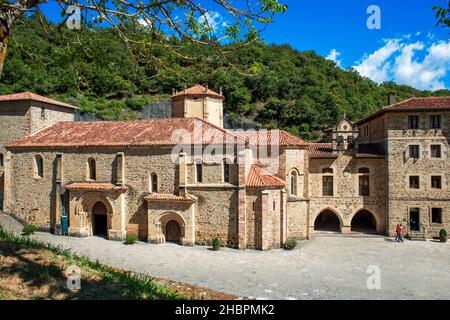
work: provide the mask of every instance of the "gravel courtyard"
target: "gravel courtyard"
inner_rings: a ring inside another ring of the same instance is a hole
[[[87,256],[106,264],[140,273],[197,285],[245,297],[251,297],[259,299],[450,299],[450,244],[443,244],[436,242],[406,242],[399,245],[389,239],[378,237],[366,238],[344,237],[316,237],[309,241],[302,241],[295,251],[274,250],[267,252],[250,250],[240,251],[226,248],[216,253],[205,247],[183,247],[171,244],[155,245],[144,243],[139,243],[133,246],[126,246],[119,242],[108,241],[100,238],[76,238],[55,236],[47,233],[38,233],[33,237],[71,249],[78,254]],[[367,279],[371,276],[367,272],[368,266],[378,266],[381,273],[381,289],[367,289]],[[0,213],[0,224],[10,231],[17,232],[21,230],[21,226],[10,217]]]

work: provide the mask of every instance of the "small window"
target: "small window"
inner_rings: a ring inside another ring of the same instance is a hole
[[[322,171],[323,174],[333,174],[334,172],[332,168],[324,168]]]
[[[359,168],[358,172],[361,174],[369,174],[370,172],[369,168],[363,167],[364,168]]]
[[[369,176],[360,176],[359,179],[359,195],[362,196],[368,196],[370,195],[369,182]]]
[[[419,127],[419,117],[417,116],[409,116],[408,119],[408,128],[411,129],[418,129]]]
[[[442,224],[442,208],[433,208],[431,209],[432,223],[441,224]]]
[[[46,118],[46,110],[45,108],[41,108],[40,114],[41,120],[45,120]]]
[[[95,180],[97,179],[96,174],[96,163],[95,159],[91,158],[88,161],[88,170],[89,180]]]
[[[223,164],[223,168],[224,172],[223,171],[224,177],[224,182],[226,183],[230,183],[231,179],[230,181],[230,164],[226,162],[228,161],[226,159]]]
[[[431,115],[430,118],[430,128],[433,129],[440,129],[441,127],[441,116],[439,115]]]
[[[252,202],[252,206],[254,213],[256,210],[256,202],[254,199]]]
[[[202,163],[196,163],[195,167],[196,169],[196,182],[198,183],[202,183],[203,181],[203,167]]]
[[[431,145],[431,157],[434,158],[441,158],[441,145]]]
[[[334,192],[333,187],[333,177],[331,176],[323,176],[323,196],[333,196]]]
[[[273,211],[276,211],[276,202],[277,201],[273,200]]]
[[[431,187],[434,189],[442,189],[442,177],[440,176],[432,176],[431,179]]]
[[[0,153],[0,167],[3,167],[4,165],[4,157],[2,153]]]
[[[412,189],[419,189],[420,187],[420,180],[419,176],[410,176],[409,179],[409,188]]]
[[[38,155],[36,155],[35,158],[35,177],[42,178],[43,178],[44,174],[43,169],[43,160],[42,156]]]
[[[419,159],[420,157],[420,146],[418,145],[410,145],[409,148],[409,154],[411,158],[415,159]]]
[[[158,177],[156,173],[152,173],[150,176],[150,192],[155,193],[159,192],[158,191]]]
[[[291,173],[290,180],[290,194],[293,195],[297,195],[297,194],[298,176],[296,171],[294,171]]]

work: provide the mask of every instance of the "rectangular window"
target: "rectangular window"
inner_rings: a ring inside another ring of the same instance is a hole
[[[41,115],[40,113],[41,120],[45,120],[46,118],[46,110],[45,108],[41,108]]]
[[[431,179],[431,185],[433,189],[442,189],[442,177],[440,176],[432,176]]]
[[[410,176],[409,179],[409,188],[412,189],[419,189],[420,187],[420,180],[419,176]]]
[[[276,209],[276,202],[277,201],[273,200],[273,211],[277,210]]]
[[[411,158],[415,159],[419,159],[420,157],[420,146],[418,145],[410,145],[409,148],[409,154]]]
[[[201,163],[197,163],[196,166],[196,182],[198,183],[202,183],[203,181],[202,165]]]
[[[223,165],[224,165],[223,170],[224,168],[224,182],[226,183],[230,183],[230,164],[226,163],[226,160]]]
[[[362,196],[369,196],[370,192],[369,187],[369,176],[360,176],[359,179],[359,195]]]
[[[418,129],[419,127],[419,117],[417,116],[409,116],[408,119],[408,128],[411,129]]]
[[[430,128],[433,129],[440,129],[441,127],[441,116],[439,115],[431,115],[430,118]]]
[[[323,196],[333,196],[333,177],[331,176],[323,176]]]
[[[433,208],[431,209],[432,223],[441,224],[442,224],[442,208]]]
[[[441,158],[441,145],[431,145],[431,157],[434,158]]]
[[[4,157],[2,153],[0,153],[0,167],[3,167],[4,165]]]

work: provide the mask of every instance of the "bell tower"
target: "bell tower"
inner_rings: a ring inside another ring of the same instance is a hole
[[[224,128],[223,119],[223,102],[225,99],[221,91],[218,93],[208,88],[208,86],[197,85],[187,88],[179,92],[174,92],[172,96],[172,118],[187,118],[196,117],[201,119],[221,128]]]

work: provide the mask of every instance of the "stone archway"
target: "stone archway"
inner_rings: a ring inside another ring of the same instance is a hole
[[[174,243],[183,244],[183,240],[185,236],[186,223],[184,219],[180,214],[173,212],[168,212],[161,215],[158,220],[157,224],[159,225],[160,229],[160,233],[162,234],[163,242],[170,242]]]
[[[98,201],[93,207],[92,212],[92,223],[93,235],[98,236],[105,237],[107,236],[108,226],[108,219],[106,206],[102,202]]]
[[[352,232],[355,232],[369,234],[377,234],[377,221],[376,217],[373,213],[368,210],[364,209],[361,209],[354,215],[351,221],[351,228]]]
[[[93,192],[95,193],[87,193],[82,196],[78,202],[75,213],[79,220],[80,229],[85,230],[87,236],[99,235],[100,236],[108,237],[112,226],[113,207],[108,199],[101,193]],[[100,226],[99,230],[97,230],[96,226]]]
[[[329,209],[325,209],[319,213],[314,221],[314,230],[316,231],[335,232],[341,232],[342,224],[342,222],[340,218],[337,213]]]

